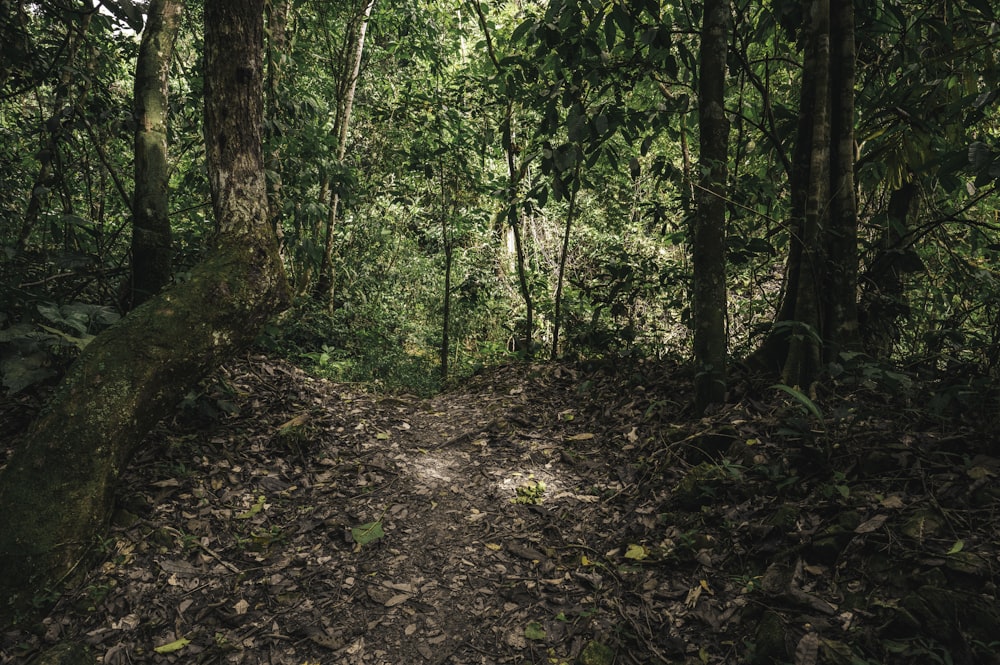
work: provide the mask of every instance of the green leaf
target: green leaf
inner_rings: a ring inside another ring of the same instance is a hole
[[[154,648],[154,651],[161,654],[170,653],[181,649],[190,643],[190,640],[185,638],[181,638],[171,642]]]
[[[140,32],[143,28],[144,18],[141,10],[130,0],[102,0],[102,4],[117,18],[127,24],[130,28],[136,32]]]
[[[795,399],[815,417],[819,420],[823,419],[822,413],[815,403],[806,395],[796,388],[782,384],[775,384],[770,388],[780,390],[786,393]]]
[[[65,333],[55,328],[41,324],[37,325],[47,332],[53,334],[74,345],[81,351],[94,339],[95,335],[84,335],[81,337],[76,337]]]
[[[353,539],[360,547],[376,541],[384,537],[385,535],[382,525],[380,521],[375,521],[351,528],[351,534]]]
[[[949,555],[956,554],[962,551],[964,547],[964,541],[960,539],[955,542],[951,548],[947,553]]]
[[[649,556],[649,552],[644,546],[635,544],[629,544],[624,555],[625,558],[640,561],[645,559]]]
[[[237,515],[235,519],[248,519],[256,515],[262,511],[266,502],[265,496],[261,495],[258,498],[255,504],[246,511]]]
[[[524,633],[526,639],[531,640],[544,640],[546,636],[546,633],[543,627],[537,622],[530,622],[526,627]]]

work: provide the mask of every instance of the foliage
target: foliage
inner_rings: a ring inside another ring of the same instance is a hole
[[[698,155],[696,100],[699,6],[690,3],[553,1],[443,4],[409,1],[374,6],[344,160],[337,160],[334,124],[349,30],[360,3],[291,5],[287,42],[268,61],[280,69],[265,118],[266,151],[278,156],[268,180],[280,184],[278,215],[284,258],[300,299],[293,312],[273,324],[261,344],[341,381],[372,381],[386,389],[431,392],[444,348],[453,382],[483,366],[534,353],[519,342],[531,315],[538,343],[565,357],[690,353],[690,227]],[[866,369],[838,362],[828,368],[830,381],[892,385],[900,366],[944,371],[962,365],[994,377],[1000,363],[1000,279],[993,267],[1000,242],[1000,228],[993,216],[1000,149],[997,125],[996,3],[901,3],[890,0],[858,7],[857,162],[863,316],[885,334]],[[82,329],[38,311],[39,302],[117,310],[129,260],[132,131],[129,115],[137,20],[132,2],[112,2],[107,13],[83,14],[50,2],[16,9],[5,21],[5,76],[0,93],[0,230],[5,382],[8,391],[57,377],[76,346],[106,323]],[[732,124],[727,212],[729,354],[746,357],[759,344],[780,302],[790,231],[786,224],[801,82],[801,6],[793,2],[734,3],[726,107]],[[171,77],[170,117],[171,207],[178,281],[211,242],[201,116],[201,4],[191,3],[184,15]],[[333,298],[328,307],[308,302],[320,269],[332,194],[340,201],[333,237]],[[892,215],[892,197],[908,186],[915,192],[905,220]],[[523,257],[517,257],[510,219],[516,219]]]

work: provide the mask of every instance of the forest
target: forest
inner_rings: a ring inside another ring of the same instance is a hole
[[[0,663],[470,663],[1000,664],[996,571],[1000,565],[1000,317],[1000,3],[990,0],[446,0],[0,0]]]

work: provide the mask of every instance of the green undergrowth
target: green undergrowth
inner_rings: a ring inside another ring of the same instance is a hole
[[[330,314],[316,304],[304,303],[285,313],[279,320],[266,327],[258,340],[258,346],[266,353],[289,360],[310,374],[341,383],[358,383],[375,392],[402,393],[429,396],[439,392],[443,386],[438,360],[428,349],[419,329],[404,316],[368,316],[366,312],[341,308]],[[468,375],[472,368],[459,366],[452,381]]]

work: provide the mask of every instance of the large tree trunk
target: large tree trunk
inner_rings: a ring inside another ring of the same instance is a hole
[[[862,292],[859,315],[862,344],[865,352],[877,359],[889,359],[900,339],[899,319],[909,315],[910,310],[905,291],[903,277],[911,250],[906,248],[910,239],[909,228],[917,214],[919,189],[915,184],[910,182],[893,191],[890,196],[876,251],[862,279]]]
[[[287,288],[268,216],[261,144],[263,0],[208,0],[205,7],[206,93],[206,145],[217,233],[207,259],[192,270],[191,278],[143,304],[114,327],[96,338],[73,366],[51,403],[16,447],[0,481],[0,627],[15,622],[59,592],[74,569],[82,563],[108,521],[115,483],[147,431],[175,408],[185,392],[205,374],[251,342],[262,324],[286,302]]]
[[[793,298],[795,327],[789,339],[789,345],[782,372],[782,379],[787,385],[810,386],[820,370],[822,338],[820,295],[823,262],[822,229],[828,216],[831,142],[830,107],[830,33],[829,0],[814,0],[812,4],[810,34],[810,45],[803,77],[803,88],[809,88],[813,101],[811,112],[812,125],[809,138],[810,156],[805,199],[805,208],[801,236],[802,250],[797,282],[785,295]],[[812,73],[807,80],[805,73]]]
[[[172,274],[171,228],[169,218],[169,179],[167,155],[168,85],[174,42],[183,6],[179,0],[151,0],[138,56],[134,86],[135,144],[135,184],[133,200],[132,269],[131,288],[127,298],[129,307],[137,306],[156,294],[170,282]]]
[[[858,348],[860,344],[858,320],[858,218],[854,175],[856,151],[854,130],[855,116],[854,94],[856,61],[853,4],[851,0],[831,2],[830,44],[832,153],[830,160],[830,217],[824,228],[823,241],[827,264],[823,317],[825,338],[824,347],[824,361],[836,361],[840,350]]]
[[[697,210],[693,225],[692,259],[694,271],[692,309],[695,361],[698,367],[696,383],[695,407],[700,413],[711,403],[724,401],[726,389],[726,311],[725,202],[724,193],[727,177],[727,162],[730,125],[725,114],[724,103],[727,51],[727,29],[730,13],[729,0],[706,0],[700,51],[699,107],[701,180],[696,195]]]
[[[784,293],[773,330],[747,362],[751,367],[779,373],[786,384],[810,388],[819,376],[824,361],[834,360],[840,351],[859,346],[857,319],[857,215],[853,176],[854,160],[854,48],[853,3],[849,1],[812,0],[807,3],[806,52],[803,69],[799,127],[791,183],[791,230]]]

